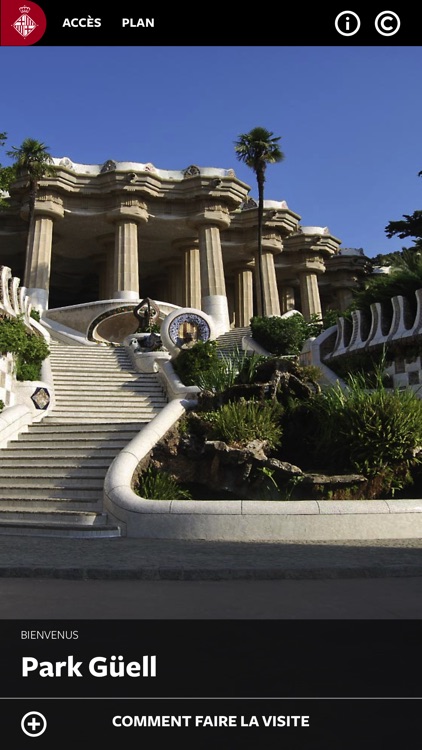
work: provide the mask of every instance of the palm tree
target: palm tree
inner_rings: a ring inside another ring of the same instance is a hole
[[[278,144],[281,137],[274,137],[274,133],[262,127],[255,127],[250,132],[240,135],[235,143],[235,149],[238,160],[244,163],[254,171],[258,187],[258,264],[256,278],[256,295],[258,316],[263,316],[264,310],[264,299],[262,277],[262,239],[265,173],[268,164],[281,162],[285,157]]]
[[[13,180],[15,176],[15,168],[11,166],[5,167],[4,168],[0,162],[0,209],[4,208],[8,206],[8,189],[10,184]],[[7,132],[0,132],[0,147],[4,147],[5,143],[7,139]]]
[[[33,236],[35,215],[35,205],[38,189],[38,181],[43,177],[53,173],[52,159],[45,144],[35,139],[29,138],[25,138],[20,147],[13,147],[6,154],[14,160],[14,168],[17,177],[27,175],[29,180],[29,220],[27,240],[27,250],[26,257],[29,258],[29,247]]]

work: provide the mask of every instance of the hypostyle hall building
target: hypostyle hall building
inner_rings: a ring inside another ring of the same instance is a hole
[[[34,232],[27,243],[30,186],[22,177],[11,187],[11,207],[0,214],[0,263],[11,268],[14,276],[21,278],[35,307],[43,311],[111,300],[129,303],[148,297],[177,306],[201,309],[213,318],[220,332],[247,325],[255,313],[253,277],[257,261],[257,203],[249,197],[250,186],[239,180],[232,169],[202,168],[192,165],[181,171],[160,170],[150,163],[108,161],[101,165],[78,164],[67,158],[54,158],[55,174],[40,180],[36,199]],[[307,319],[329,308],[344,310],[351,300],[352,289],[367,272],[368,260],[361,251],[340,249],[341,241],[326,228],[301,226],[301,217],[283,201],[266,200],[265,204],[263,234],[263,283],[266,315],[279,315],[292,309],[299,309]]]

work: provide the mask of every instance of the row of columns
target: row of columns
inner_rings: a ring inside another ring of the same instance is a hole
[[[175,251],[183,256],[178,263],[181,274],[174,272],[169,274],[170,281],[169,300],[187,307],[201,309],[214,319],[217,333],[228,331],[230,325],[220,232],[229,226],[229,213],[220,207],[204,207],[191,223],[197,232],[197,240],[189,240],[175,243]],[[148,219],[147,208],[140,200],[129,200],[108,214],[108,218],[115,226],[114,252],[109,252],[105,262],[100,287],[101,295],[106,299],[139,300],[138,225]],[[62,217],[64,213],[61,200],[49,197],[38,203],[28,243],[24,282],[35,308],[43,310],[47,309],[54,221]],[[272,240],[264,242],[262,258],[262,278],[264,289],[264,316],[278,315],[294,308],[294,291],[289,287],[283,287],[279,296],[274,258],[281,248],[281,241],[279,237],[276,243]],[[258,260],[255,254],[254,261],[245,261],[245,265],[234,269],[235,309],[235,326],[247,326],[254,313],[253,304],[253,273]],[[314,269],[304,267],[299,272],[302,311],[306,319],[321,313],[317,274]]]

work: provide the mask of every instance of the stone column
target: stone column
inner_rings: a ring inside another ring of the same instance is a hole
[[[261,266],[262,272],[263,310],[262,312],[263,316],[280,316],[280,305],[276,273],[274,259],[274,255],[281,253],[283,247],[282,240],[279,234],[267,231],[262,240],[262,262]],[[259,256],[255,241],[249,242],[246,247],[248,251],[252,252],[255,262],[255,273],[258,273],[259,263]]]
[[[213,319],[217,335],[224,333],[230,329],[228,306],[226,291],[221,243],[220,236],[220,229],[229,227],[230,219],[227,210],[221,206],[211,206],[205,208],[201,213],[196,215],[192,222],[198,229],[200,260],[201,292],[201,309]]]
[[[251,268],[235,269],[235,327],[244,327],[248,326],[253,315],[253,272]]]
[[[199,244],[197,239],[189,238],[181,240],[176,240],[173,244],[176,253],[181,254],[182,258],[182,300],[180,304],[184,307],[188,307],[201,309],[201,285]]]
[[[138,225],[149,220],[145,204],[135,199],[128,199],[108,214],[107,218],[115,224],[114,271],[113,299],[139,300],[139,272],[138,249]]]
[[[48,303],[51,267],[53,228],[54,219],[63,218],[64,214],[62,199],[50,195],[48,196],[41,196],[36,200],[33,224],[29,234],[26,257],[24,277],[24,284],[27,289],[27,294],[31,299],[32,307],[40,313],[48,308]]]
[[[295,309],[295,297],[294,288],[291,286],[282,286],[280,293],[280,301],[281,315],[291,310]]]
[[[280,306],[274,260],[273,249],[269,249],[263,248],[262,261],[262,273],[263,295],[264,306],[263,315],[267,317],[272,316],[280,316]]]
[[[201,280],[199,244],[192,242],[190,246],[186,247],[183,252],[183,282],[184,286],[183,293],[183,305],[186,307],[201,309]]]
[[[309,270],[304,270],[299,273],[302,314],[308,322],[314,314],[319,317],[322,317],[322,311],[318,285],[318,277],[316,273]]]
[[[167,272],[168,301],[174,305],[183,306],[183,292],[182,261],[178,259],[177,261],[166,264],[165,269]]]

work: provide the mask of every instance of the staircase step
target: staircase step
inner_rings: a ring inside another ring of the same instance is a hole
[[[121,536],[121,531],[119,527],[106,524],[102,526],[77,524],[70,522],[57,521],[56,523],[46,523],[41,519],[37,522],[18,519],[8,521],[0,521],[0,535],[15,536],[59,537],[84,538],[115,538]]]
[[[98,432],[100,435],[115,438],[117,432],[121,435],[128,433],[137,434],[145,425],[146,421],[130,422],[114,422],[110,420],[107,425],[107,429],[99,425],[97,427],[93,425],[88,428],[86,424],[80,423],[80,426],[76,423],[70,428],[66,428],[66,434],[70,435],[85,432]],[[57,433],[61,432],[56,425],[50,421],[53,417],[47,417],[40,423],[31,425],[30,432],[22,433],[22,438],[29,434],[33,435],[40,434]]]
[[[153,386],[157,386],[157,380],[152,378],[148,379],[147,376],[133,375],[129,377],[125,374],[119,372],[113,371],[104,375],[96,369],[91,372],[84,370],[84,374],[80,373],[71,374],[69,370],[61,375],[55,373],[54,381],[56,385],[67,384],[72,385],[73,383],[77,384],[92,383],[92,384],[99,383],[107,384],[120,383],[135,383],[143,385],[147,388]]]
[[[0,498],[0,511],[19,510],[23,510],[31,512],[62,511],[66,511],[102,513],[102,502],[99,498],[96,502],[91,499],[86,499],[80,498],[76,499],[67,497],[53,498],[37,497],[39,498],[17,496],[16,498]]]
[[[35,448],[28,445],[26,450],[23,450],[19,440],[15,446],[9,445],[8,448],[2,450],[0,466],[4,468],[16,463],[23,462],[23,465],[28,466],[39,464],[39,459],[42,459],[44,466],[63,466],[82,465],[86,463],[95,466],[109,465],[114,458],[118,454],[118,449],[103,449],[94,444],[92,449],[87,448],[73,447],[70,454],[68,443],[64,448],[54,448],[48,447]]]
[[[103,491],[104,477],[68,476],[64,477],[60,474],[50,476],[29,474],[19,477],[2,476],[0,482],[1,489],[5,491],[9,489],[20,490],[27,490],[31,493],[35,490],[51,489],[54,490],[66,490],[79,491],[84,494],[87,490],[99,492]]]
[[[61,450],[67,447],[78,448],[85,450],[107,449],[120,450],[130,442],[139,433],[135,432],[131,435],[124,437],[120,436],[115,438],[104,436],[97,432],[76,434],[66,437],[66,431],[59,433],[50,432],[44,435],[29,435],[26,439],[22,439],[18,441],[11,441],[8,445],[7,450],[17,448],[27,451],[44,449],[49,451],[57,447]]]
[[[56,439],[51,433],[51,441],[43,440],[41,435],[39,440],[33,440],[10,442],[6,450],[21,451],[23,456],[30,454],[36,455],[41,458],[45,457],[47,451],[49,456],[54,450],[58,453],[63,451],[68,452],[72,448],[72,455],[79,455],[86,456],[88,451],[90,456],[95,450],[95,455],[102,455],[110,450],[114,456],[130,442],[129,438],[118,441],[108,442],[106,438],[103,439],[99,438],[93,439],[85,438],[69,440],[64,437],[60,440]]]
[[[157,394],[166,400],[166,397],[161,387],[157,384],[146,387],[145,385],[136,381],[129,382],[125,381],[121,384],[111,384],[109,380],[106,387],[108,392],[114,392],[123,396],[127,390],[130,393],[142,393],[147,396],[151,394]],[[86,393],[86,381],[76,386],[74,381],[66,385],[56,385],[55,392],[57,397],[58,394],[66,396],[71,395],[76,392],[81,394]],[[104,386],[99,383],[97,378],[94,383],[90,384],[89,389],[90,393],[104,396]]]
[[[20,463],[8,461],[9,465],[5,465],[2,460],[0,467],[0,484],[4,486],[5,481],[13,480],[15,486],[20,482],[29,479],[39,479],[49,481],[55,478],[59,478],[66,483],[80,478],[85,484],[85,480],[99,479],[103,479],[110,464],[107,461],[100,465],[93,466],[74,461],[72,465],[57,465],[57,461],[50,461],[50,465],[47,464],[47,459],[41,463],[34,460],[31,462],[22,460]]]
[[[102,493],[98,489],[86,488],[82,489],[64,488],[59,489],[55,488],[42,488],[37,484],[37,488],[7,487],[0,486],[0,500],[18,500],[22,501],[39,500],[45,501],[54,500],[59,500],[63,502],[76,501],[88,504],[93,503],[97,503],[102,500]]]
[[[143,397],[134,397],[130,396],[124,399],[114,398],[108,394],[107,404],[96,399],[80,399],[76,397],[71,400],[64,401],[60,399],[58,403],[52,411],[51,415],[56,416],[57,411],[64,410],[74,410],[79,404],[81,409],[86,408],[100,409],[106,413],[110,413],[124,411],[135,408],[150,411],[161,409],[164,404],[163,402],[152,401]]]
[[[41,520],[45,523],[70,522],[73,524],[95,526],[107,524],[107,514],[90,511],[64,510],[56,510],[52,509],[44,510],[37,510],[17,507],[13,509],[0,509],[0,522],[9,521],[13,521],[19,519],[25,520],[29,523],[37,523]]]
[[[62,425],[62,426],[81,423],[81,427],[82,425],[89,426],[94,424],[101,425],[109,425],[109,418],[105,417],[102,418],[93,416],[91,417],[86,417],[82,423],[79,415],[75,415],[74,417],[69,416],[67,417],[50,417],[51,421],[50,424],[55,425]],[[148,414],[146,413],[141,415],[147,417],[146,422],[150,421],[150,419],[156,414],[154,413]],[[117,422],[117,415],[113,415],[113,421]],[[127,415],[122,415],[122,421],[124,417],[127,420]],[[134,415],[134,422],[135,420],[135,416],[139,419],[139,413],[138,415]]]
[[[85,469],[99,469],[108,468],[113,458],[101,458],[96,455],[75,456],[72,450],[72,455],[53,456],[49,453],[44,455],[42,462],[39,461],[40,456],[34,456],[32,452],[29,456],[24,455],[20,457],[8,454],[3,457],[0,464],[0,477],[6,474],[10,474],[10,470],[13,470],[21,476],[26,476],[23,472],[25,469],[42,471],[43,468],[50,469],[56,468],[62,470],[67,468],[72,469],[78,467],[82,470]]]

